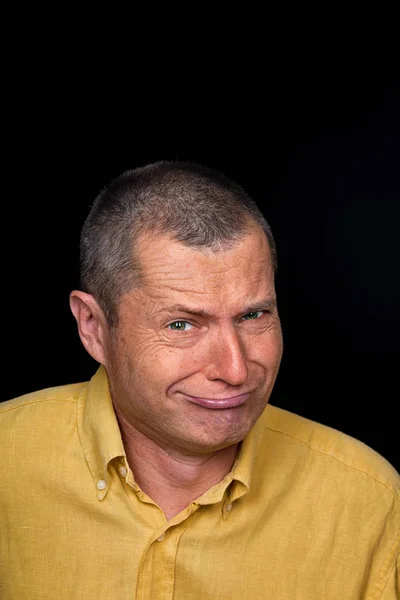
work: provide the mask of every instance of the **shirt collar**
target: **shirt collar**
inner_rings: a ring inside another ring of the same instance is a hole
[[[90,470],[95,482],[99,499],[103,499],[108,492],[108,465],[113,459],[120,457],[126,464],[126,456],[118,423],[111,398],[108,379],[104,366],[100,366],[96,373],[82,390],[78,400],[78,428],[81,444]]]

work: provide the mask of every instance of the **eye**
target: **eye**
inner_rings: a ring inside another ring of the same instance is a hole
[[[254,311],[248,313],[242,317],[244,321],[245,320],[255,320],[259,318],[263,315],[265,311]]]
[[[191,328],[193,327],[189,322],[185,321],[176,321],[172,323],[171,323],[167,326],[169,330],[174,331],[186,331]]]

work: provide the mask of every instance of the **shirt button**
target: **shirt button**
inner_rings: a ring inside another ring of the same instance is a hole
[[[165,538],[165,533],[162,534],[158,537],[156,541],[160,542],[164,540]]]
[[[127,475],[127,471],[126,467],[122,466],[119,468],[119,472],[121,476],[125,478]]]
[[[226,507],[225,507],[227,511],[231,511],[232,509],[232,505],[233,507],[232,503],[230,503],[226,504]]]
[[[106,481],[101,479],[97,481],[97,488],[100,490],[104,490],[107,486]]]

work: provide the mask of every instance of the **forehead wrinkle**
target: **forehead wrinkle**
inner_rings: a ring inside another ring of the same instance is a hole
[[[207,295],[212,292],[207,290],[192,289],[188,287],[184,286],[173,286],[168,284],[170,283],[157,282],[156,284],[147,286],[144,288],[142,288],[145,293],[158,300],[160,299],[162,300],[166,299],[170,295],[172,299],[176,293],[181,294],[195,295],[202,296]]]
[[[144,308],[148,314],[153,314],[159,312],[163,306],[170,305],[183,304],[188,297],[193,298],[195,303],[197,298],[202,298],[210,293],[206,291],[175,288],[169,286],[165,286],[161,288],[154,286],[143,286],[136,290],[127,299],[130,304],[136,305],[137,303]]]
[[[200,281],[201,288],[187,286],[180,279],[164,281],[160,280],[145,284],[141,289],[144,294],[157,302],[164,303],[170,299],[175,304],[179,303],[183,305],[184,301],[177,301],[176,295],[185,297],[189,300],[195,298],[206,298],[218,291],[218,297],[214,299],[218,301],[225,301],[224,296],[228,295],[232,299],[232,286],[234,289],[234,296],[239,302],[241,298],[245,299],[251,296],[260,296],[269,297],[276,294],[273,280],[269,282],[265,280],[262,276],[258,275],[246,282],[245,288],[240,285],[241,277],[229,280],[229,286],[222,280]],[[260,286],[264,287],[264,291],[260,291]],[[192,283],[197,284],[196,280]]]
[[[204,279],[210,287],[221,288],[221,283],[226,281],[233,271],[233,276],[228,279],[229,283],[235,280],[241,281],[243,277],[242,268],[235,265],[224,265],[219,269],[205,268],[197,271],[188,269],[177,274],[176,269],[167,271],[157,269],[146,273],[144,278],[142,287],[149,287],[165,286],[180,291],[180,284],[185,282],[192,281],[196,284],[199,279]],[[263,260],[259,260],[259,268],[254,269],[255,263],[252,264],[253,269],[258,271],[253,274],[252,279],[249,279],[250,273],[246,272],[247,283],[249,286],[258,284],[271,270]],[[204,285],[204,280],[201,284]]]
[[[147,268],[144,274],[144,281],[145,285],[150,285],[162,283],[165,281],[172,284],[175,282],[182,282],[204,278],[211,281],[215,278],[223,276],[228,276],[238,268],[237,265],[232,265],[218,264],[214,262],[211,264],[202,265],[194,264],[188,264],[182,265],[176,264],[166,269],[159,265]]]

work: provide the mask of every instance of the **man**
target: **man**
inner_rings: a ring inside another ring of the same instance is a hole
[[[90,382],[41,391],[1,404],[1,532],[0,596],[3,600],[50,599],[218,599],[391,600],[399,598],[400,486],[398,473],[381,457],[361,443],[341,433],[267,404],[278,372],[282,351],[282,338],[274,286],[276,254],[272,233],[261,212],[240,186],[213,170],[191,163],[161,162],[124,173],[99,194],[83,227],[81,241],[82,289],[71,292],[70,303],[84,348],[101,366]]]

